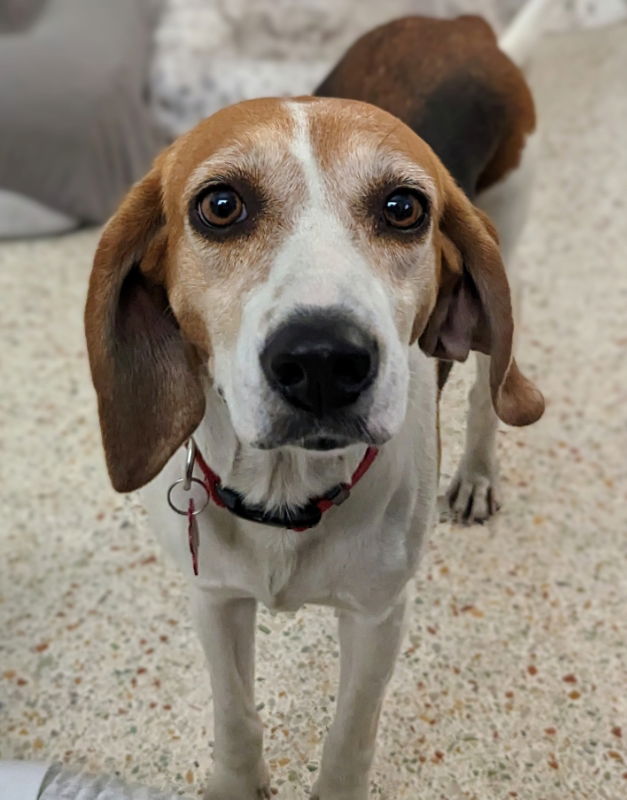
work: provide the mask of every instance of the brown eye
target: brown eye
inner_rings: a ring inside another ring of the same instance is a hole
[[[405,230],[416,228],[427,218],[427,200],[413,189],[397,189],[385,199],[383,209],[383,215],[386,222],[393,227]]]
[[[224,228],[247,219],[247,211],[242,199],[236,191],[226,185],[212,188],[200,197],[197,204],[198,216],[205,225],[216,228]]]

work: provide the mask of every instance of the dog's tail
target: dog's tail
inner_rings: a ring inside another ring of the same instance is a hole
[[[499,39],[499,46],[519,67],[524,68],[527,64],[537,43],[541,38],[545,30],[547,14],[549,13],[549,6],[553,5],[552,0],[528,0],[515,17]]]

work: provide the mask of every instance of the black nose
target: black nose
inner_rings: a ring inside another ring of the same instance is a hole
[[[378,349],[375,340],[344,315],[325,312],[315,312],[299,315],[276,330],[270,337],[261,355],[261,364],[269,383],[292,405],[321,416],[331,411],[351,405],[372,383],[378,370]]]

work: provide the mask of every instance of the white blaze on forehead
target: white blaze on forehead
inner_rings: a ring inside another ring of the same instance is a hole
[[[394,301],[386,286],[376,248],[358,233],[359,223],[353,214],[356,205],[378,183],[395,175],[400,183],[418,184],[433,201],[436,194],[435,182],[426,170],[404,153],[394,150],[387,139],[368,128],[355,125],[337,126],[337,109],[328,106],[320,109],[317,102],[284,101],[294,123],[288,146],[299,167],[306,194],[305,200],[294,229],[277,254],[272,277],[280,287],[279,292],[286,305],[342,305],[350,307],[353,313],[364,321],[394,314]],[[312,134],[312,122],[317,126],[316,137],[325,121],[325,112],[333,126],[329,132],[338,137],[336,159],[332,150],[321,159]]]
[[[271,279],[279,288],[285,306],[346,304],[350,302],[353,288],[363,277],[364,270],[369,271],[362,256],[356,250],[339,205],[342,200],[331,192],[311,141],[310,121],[313,103],[286,101],[286,105],[294,122],[294,131],[287,147],[299,165],[305,189],[305,198],[294,228],[278,253]]]
[[[294,135],[290,143],[290,150],[300,163],[309,193],[309,202],[321,205],[323,197],[323,182],[320,175],[319,166],[313,152],[310,135],[309,114],[311,104],[287,101],[286,104],[295,123]]]

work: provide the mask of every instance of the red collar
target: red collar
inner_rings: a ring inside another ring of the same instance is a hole
[[[324,513],[333,506],[340,505],[348,499],[351,490],[364,475],[372,464],[378,453],[378,449],[372,446],[368,447],[349,483],[341,483],[334,486],[322,496],[309,500],[305,505],[280,513],[271,513],[261,506],[247,504],[240,493],[223,485],[219,477],[209,466],[192,438],[187,442],[187,457],[185,475],[170,486],[166,496],[171,509],[188,518],[188,538],[194,574],[198,576],[198,558],[199,536],[195,518],[206,506],[210,499],[217,505],[244,519],[271,526],[283,528],[300,532],[313,527],[319,523]],[[181,484],[184,492],[190,492],[192,484],[201,484],[207,495],[206,501],[200,507],[196,507],[193,496],[189,495],[186,508],[179,508],[173,500],[172,493]],[[197,463],[203,474],[203,479],[193,477],[193,470]]]
[[[279,513],[272,513],[261,506],[247,504],[240,493],[223,485],[218,475],[210,468],[199,449],[196,447],[195,460],[203,474],[202,482],[210,497],[216,505],[227,509],[239,517],[262,524],[298,531],[303,531],[313,527],[319,523],[323,514],[332,507],[340,505],[347,500],[352,489],[367,471],[374,461],[378,453],[377,447],[369,446],[349,482],[337,484],[322,496],[309,500],[305,505]]]

